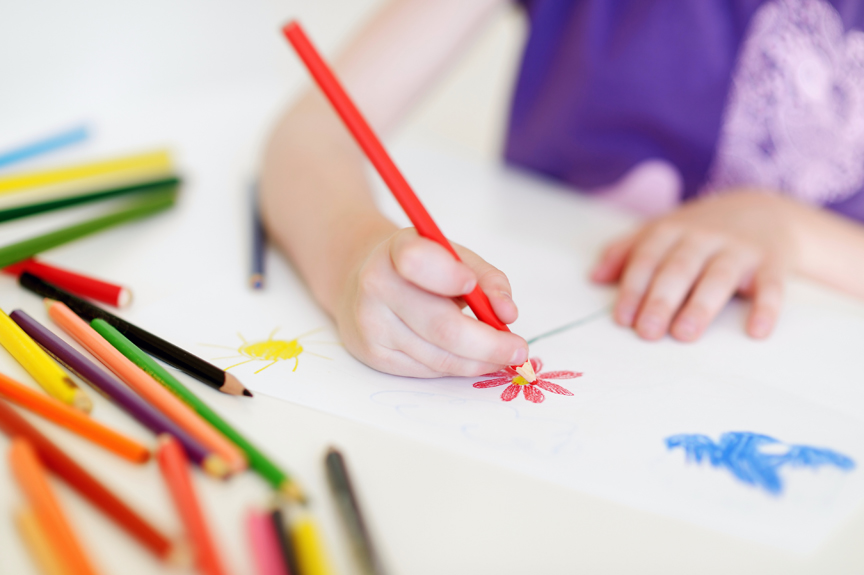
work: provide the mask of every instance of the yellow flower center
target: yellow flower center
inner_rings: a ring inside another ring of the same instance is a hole
[[[530,382],[529,382],[524,378],[520,375],[515,377],[511,380],[511,383],[517,385],[530,385]]]

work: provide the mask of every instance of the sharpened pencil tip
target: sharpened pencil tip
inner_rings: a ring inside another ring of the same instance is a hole
[[[81,389],[76,389],[73,395],[73,407],[83,412],[88,414],[92,411],[93,405],[92,401],[88,395]],[[75,385],[72,381],[67,378],[67,380],[70,385]]]
[[[214,477],[220,479],[224,479],[229,475],[231,471],[226,461],[216,454],[212,454],[203,459],[201,466],[205,471],[205,472]]]
[[[254,396],[248,389],[244,389],[243,391],[243,395],[246,396],[250,397],[254,397]]]
[[[224,393],[235,395],[243,395],[252,396],[248,391],[236,377],[229,373],[225,372],[224,381],[223,385],[219,389]]]
[[[287,480],[281,484],[278,490],[279,494],[287,498],[289,501],[305,505],[308,501],[302,490],[297,484],[290,480]]]
[[[514,368],[517,373],[521,376],[529,383],[533,383],[537,378],[534,368],[529,359],[522,366]]]
[[[188,543],[184,540],[178,540],[173,543],[167,552],[164,557],[165,562],[169,565],[182,568],[186,568],[191,566],[193,562],[193,555]]]

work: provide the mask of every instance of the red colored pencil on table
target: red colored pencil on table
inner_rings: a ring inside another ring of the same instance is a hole
[[[44,466],[60,478],[109,517],[146,548],[160,558],[173,564],[182,559],[182,549],[160,532],[79,465],[7,404],[0,399],[0,430],[11,438],[20,437],[29,441]]]
[[[131,292],[127,288],[37,261],[31,258],[3,268],[3,272],[17,277],[26,271],[42,279],[77,295],[98,301],[119,308],[127,306],[131,301]]]
[[[178,441],[172,435],[164,434],[159,437],[157,457],[160,469],[192,545],[195,563],[199,571],[205,575],[224,575],[225,571],[218,556],[217,549],[203,514],[200,503],[193,485],[188,459]]]
[[[291,21],[281,29],[324,94],[328,99],[421,236],[434,241],[449,251],[455,259],[461,261],[457,253],[438,227],[389,155],[381,142],[339,82],[335,75],[313,45],[298,22]],[[478,285],[471,292],[462,297],[479,320],[501,331],[510,331],[508,327],[497,317],[487,297]],[[530,382],[536,378],[529,360],[524,365],[512,367]]]

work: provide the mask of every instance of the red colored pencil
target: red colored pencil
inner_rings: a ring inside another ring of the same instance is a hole
[[[4,401],[0,400],[0,429],[10,437],[19,437],[26,438],[34,448],[43,464],[82,496],[88,500],[144,546],[158,557],[169,562],[175,562],[181,558],[180,551],[172,542],[116,496],[28,422]]]
[[[77,295],[95,300],[119,308],[127,306],[131,301],[131,292],[127,288],[80,274],[41,262],[31,258],[3,268],[3,272],[17,277],[26,271],[42,279]]]
[[[224,575],[225,571],[220,561],[193,485],[189,469],[189,463],[183,450],[178,441],[171,435],[164,434],[159,437],[159,444],[157,456],[159,466],[192,545],[196,564],[201,573],[208,575]]]
[[[381,142],[341,85],[339,81],[313,45],[298,22],[291,21],[281,29],[321,89],[380,175],[421,236],[434,241],[449,251],[457,261],[461,261],[457,253],[438,227],[389,155]],[[497,316],[486,296],[478,285],[468,294],[462,296],[471,310],[479,320],[501,331],[511,331]],[[521,371],[524,366],[517,366]],[[530,362],[526,362],[530,370]]]

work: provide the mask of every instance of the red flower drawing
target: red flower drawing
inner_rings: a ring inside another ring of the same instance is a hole
[[[502,401],[511,401],[519,395],[520,390],[524,390],[524,395],[527,400],[536,403],[542,403],[546,398],[540,389],[560,395],[573,396],[572,392],[546,379],[571,379],[579,377],[583,374],[571,371],[553,371],[541,373],[542,363],[539,358],[531,358],[530,361],[538,378],[533,382],[529,382],[510,367],[493,373],[485,374],[484,377],[493,377],[494,379],[485,380],[472,384],[476,388],[488,388],[501,386],[510,383],[501,396]]]

